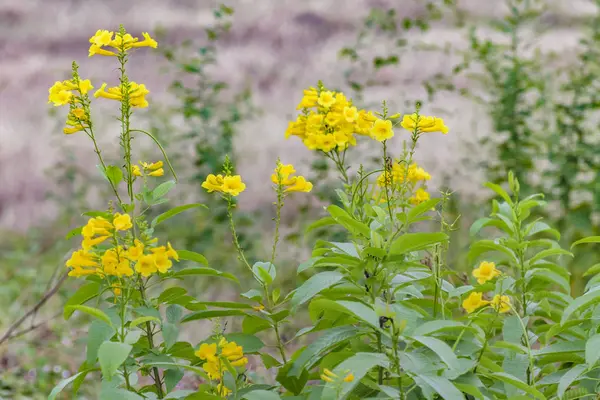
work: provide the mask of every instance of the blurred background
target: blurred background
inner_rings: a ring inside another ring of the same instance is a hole
[[[565,244],[587,235],[598,234],[600,197],[598,124],[600,112],[600,0],[231,0],[217,1],[201,0],[92,1],[76,0],[0,0],[0,235],[0,399],[42,399],[59,380],[75,372],[86,347],[75,325],[61,323],[64,300],[81,282],[62,280],[65,259],[77,243],[64,237],[83,222],[82,211],[106,208],[107,191],[94,165],[94,152],[86,136],[61,134],[66,110],[47,104],[47,89],[57,80],[69,79],[72,60],[79,62],[81,76],[100,88],[102,82],[118,84],[114,59],[88,56],[89,38],[98,29],[117,30],[120,23],[136,37],[147,31],[160,42],[157,51],[138,51],[130,58],[130,78],[149,87],[150,108],[135,113],[135,127],[152,131],[166,147],[180,178],[172,203],[194,200],[207,203],[212,210],[174,219],[162,233],[180,246],[205,254],[213,267],[242,274],[231,251],[221,203],[205,195],[199,186],[207,174],[219,170],[226,154],[230,156],[249,187],[240,197],[239,223],[244,246],[257,258],[266,252],[272,236],[273,199],[269,177],[278,156],[317,183],[314,195],[286,203],[284,219],[285,249],[281,262],[289,272],[282,282],[294,286],[296,266],[308,257],[319,232],[305,236],[306,221],[322,214],[321,205],[334,201],[335,175],[323,158],[305,148],[297,138],[283,139],[288,120],[293,120],[303,90],[321,80],[328,88],[345,92],[359,107],[378,110],[385,99],[392,112],[413,113],[416,101],[422,102],[422,114],[441,116],[450,128],[449,135],[424,135],[417,152],[417,162],[433,175],[429,191],[454,190],[451,214],[461,217],[459,230],[454,234],[450,263],[456,271],[467,269],[463,255],[469,244],[468,226],[477,218],[486,215],[490,193],[482,187],[485,181],[504,182],[508,170],[514,170],[526,194],[544,192],[550,205],[539,214],[561,230]],[[118,159],[118,129],[114,104],[98,101],[92,110],[101,147],[109,159]],[[377,147],[365,140],[350,151],[354,173],[360,163],[373,167]],[[573,291],[581,291],[587,283],[578,271],[596,259],[594,252],[579,255],[569,266],[574,277]],[[191,282],[195,292],[217,299],[231,296],[217,286]],[[139,160],[155,160],[161,156],[151,143],[138,137]],[[10,330],[23,314],[42,299],[48,299],[22,325]],[[391,151],[399,157],[403,148],[399,129]],[[202,337],[203,332],[187,332],[190,337]]]

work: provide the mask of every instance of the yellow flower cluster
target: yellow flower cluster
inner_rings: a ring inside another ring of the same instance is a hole
[[[417,133],[434,132],[441,132],[444,134],[448,134],[449,129],[444,123],[443,119],[431,116],[424,116],[416,114],[404,115],[401,125],[402,127],[411,132],[417,131]]]
[[[70,268],[69,276],[78,277],[90,275],[109,276],[132,276],[134,272],[131,265],[135,262],[135,271],[146,278],[156,272],[165,273],[172,267],[172,259],[179,261],[178,253],[169,245],[157,247],[149,247],[149,254],[144,254],[145,247],[143,243],[136,239],[133,244],[127,248],[119,244],[117,232],[130,230],[133,226],[130,215],[116,213],[110,221],[102,217],[92,217],[82,229],[83,240],[80,249],[74,252],[65,265]],[[104,251],[97,246],[112,238],[112,246]]]
[[[128,87],[128,91],[124,89],[123,85],[106,89],[107,84],[103,83],[101,87],[93,94],[96,98],[100,97],[118,101],[122,101],[124,93],[127,92],[128,94],[129,101],[132,107],[143,108],[148,107],[148,102],[145,97],[146,95],[150,93],[144,84],[138,84],[135,82],[129,82]]]
[[[411,191],[421,182],[423,183],[431,179],[431,175],[415,163],[411,164],[407,172],[405,165],[397,162],[392,165],[391,171],[382,172],[377,179],[378,186],[382,187],[399,185],[405,181],[405,179],[409,182]],[[424,187],[419,187],[409,199],[412,204],[417,205],[430,199],[430,196]]]
[[[201,186],[205,189],[210,193],[217,192],[233,196],[237,196],[246,189],[246,185],[243,183],[240,175],[226,175],[224,176],[220,174],[219,175],[209,174],[206,179]]]
[[[141,177],[145,174],[155,177],[159,177],[164,175],[163,162],[161,161],[151,163],[141,162],[140,160],[139,165],[132,165],[132,175]]]
[[[80,80],[78,85],[72,80],[56,81],[54,85],[49,88],[49,103],[53,103],[54,106],[62,106],[70,103],[74,96],[77,98],[78,96],[73,94],[73,91],[79,92],[80,95],[86,95],[93,87],[90,80],[86,79],[87,80]]]
[[[358,110],[343,93],[331,91],[324,88],[316,89],[312,87],[304,91],[304,95],[297,109],[304,111],[295,121],[289,122],[285,137],[298,136],[303,142],[305,146],[311,150],[319,150],[325,152],[329,152],[335,149],[343,150],[350,146],[356,145],[355,134],[369,136],[374,123],[377,119],[373,114],[364,110]]]
[[[341,378],[330,370],[324,367],[323,374],[321,374],[321,379],[326,382],[332,383],[339,382],[344,382],[348,383],[354,381],[354,374],[348,371],[345,376],[346,377]]]
[[[218,343],[203,343],[195,353],[196,356],[205,361],[202,367],[211,380],[215,380],[219,382],[217,388],[218,395],[223,396],[227,396],[231,391],[223,385],[223,374],[227,369],[224,359],[233,367],[243,367],[248,363],[248,359],[244,356],[242,347],[233,342],[228,342],[225,338],[221,338]]]
[[[271,178],[274,185],[285,187],[284,192],[310,192],[313,187],[312,183],[306,180],[306,178],[302,176],[292,176],[296,171],[292,164],[284,165],[279,162]]]
[[[156,41],[146,32],[142,33],[144,39],[140,42],[138,38],[126,33],[122,35],[111,31],[105,30],[98,30],[95,35],[90,38],[89,58],[94,55],[115,56],[122,50],[126,51],[132,48],[145,47],[157,48],[158,45]],[[115,51],[104,49],[104,47],[112,47]]]
[[[496,277],[501,275],[500,271],[496,269],[495,263],[491,262],[484,261],[479,264],[478,268],[473,270],[472,275],[476,278],[478,283],[482,284],[495,278]]]
[[[511,311],[511,301],[509,296],[503,295],[495,295],[491,301],[485,300],[483,298],[483,294],[479,292],[473,292],[463,301],[462,306],[467,312],[467,313],[471,313],[482,307],[489,305],[496,311],[500,313],[505,313]]]

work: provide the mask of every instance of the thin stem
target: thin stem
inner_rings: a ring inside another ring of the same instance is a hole
[[[490,325],[485,335],[485,341],[480,353],[475,364],[475,366],[473,372],[476,373],[477,369],[482,358],[487,348],[489,341],[491,335],[494,328],[494,325],[499,315],[499,311],[496,311],[495,316]]]
[[[283,186],[281,183],[281,178],[280,176],[277,191],[276,216],[275,219],[275,233],[270,263],[271,263],[271,266],[274,265],[276,255],[276,251],[279,240],[279,231],[281,219],[281,210],[284,204],[283,200],[284,198]]]

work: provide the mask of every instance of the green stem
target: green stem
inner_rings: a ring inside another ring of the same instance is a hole
[[[475,364],[475,366],[473,372],[476,373],[477,369],[482,358],[487,348],[489,340],[493,330],[494,326],[495,323],[499,315],[499,311],[496,311],[495,316],[488,329],[488,330],[485,335],[485,341],[480,353]]]

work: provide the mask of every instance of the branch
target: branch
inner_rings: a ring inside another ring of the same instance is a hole
[[[20,318],[12,324],[0,339],[0,345],[11,338],[17,336],[19,336],[32,330],[44,324],[45,323],[36,324],[32,324],[30,328],[17,332],[13,334],[26,320],[29,317],[35,314],[50,298],[56,294],[63,283],[69,275],[65,272],[51,289],[47,291],[41,299],[29,310]]]

